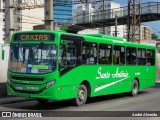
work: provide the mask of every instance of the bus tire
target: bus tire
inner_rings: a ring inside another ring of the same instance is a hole
[[[47,99],[35,99],[39,102],[37,103],[44,104],[46,103],[50,100]]]
[[[131,96],[136,96],[138,93],[139,89],[139,85],[137,80],[136,79],[132,82],[131,91]]]
[[[79,87],[77,95],[77,96],[78,97],[73,99],[73,104],[77,106],[81,106],[85,104],[87,100],[87,89],[85,85],[81,84]]]

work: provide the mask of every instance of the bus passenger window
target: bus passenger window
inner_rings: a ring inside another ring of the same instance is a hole
[[[82,45],[82,64],[96,64],[97,62],[97,45],[98,44],[94,43],[83,42]]]
[[[137,49],[137,64],[140,65],[146,65],[146,50],[144,49]]]
[[[136,65],[136,48],[131,47],[127,47],[126,50],[127,54],[126,52],[126,63],[129,65]]]
[[[112,62],[112,45],[102,44],[100,44],[99,47],[99,64],[111,64]]]
[[[150,65],[152,66],[155,65],[155,51],[153,50],[147,50],[147,65],[151,66]]]
[[[119,46],[115,45],[113,51],[113,64],[118,64],[122,65],[125,64],[125,47],[121,46]]]

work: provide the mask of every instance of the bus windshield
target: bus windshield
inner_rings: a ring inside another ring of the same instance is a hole
[[[35,73],[33,74],[48,73],[54,71],[56,68],[57,49],[56,45],[46,45],[42,44],[44,45],[11,45],[10,53],[9,66],[9,70],[13,72],[22,73]]]

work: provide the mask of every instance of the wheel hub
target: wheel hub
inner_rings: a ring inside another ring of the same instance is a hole
[[[81,89],[81,90],[78,91],[78,97],[80,101],[83,101],[85,97],[85,91]]]
[[[136,93],[137,93],[138,89],[137,85],[135,83],[133,86],[133,92]]]

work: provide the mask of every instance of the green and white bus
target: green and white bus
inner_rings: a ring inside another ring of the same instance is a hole
[[[100,34],[94,34],[82,35],[67,33],[63,31],[56,31],[39,30],[35,31],[18,32],[13,34],[10,45],[10,54],[8,72],[8,80],[7,85],[8,95],[12,95],[26,97],[35,98],[38,102],[43,103],[47,102],[49,100],[61,100],[72,99],[75,104],[79,106],[85,104],[88,97],[92,97],[127,92],[134,96],[138,94],[138,91],[155,85],[156,81],[156,61],[155,57],[156,47],[148,45],[128,42],[123,38],[102,35]]]

